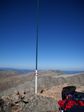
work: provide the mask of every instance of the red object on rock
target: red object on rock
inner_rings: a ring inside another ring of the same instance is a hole
[[[84,101],[78,101],[78,102],[80,106],[84,106]]]
[[[84,101],[80,101],[70,100],[64,99],[66,100],[59,100],[58,103],[61,109],[65,110],[65,111],[69,109],[71,109],[74,105],[78,106],[76,105],[80,106],[84,106]]]

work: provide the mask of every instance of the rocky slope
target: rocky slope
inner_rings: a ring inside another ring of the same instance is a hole
[[[36,96],[34,93],[34,82],[35,84],[34,78],[34,74],[30,75],[20,76],[22,77],[15,78],[16,82],[18,81],[16,80],[20,80],[20,84],[19,82],[17,86],[14,86],[5,90],[1,92],[0,93],[1,98],[0,99],[0,106],[1,112],[50,112],[50,110],[54,111],[55,112],[58,110],[57,99],[58,101],[61,97],[61,91],[64,86],[70,85],[74,85],[76,86],[78,91],[80,91],[84,92],[84,73],[73,75],[68,75],[60,74],[60,75],[55,72],[51,71],[52,72],[48,71],[50,72],[43,72],[39,73],[38,78],[38,93]]]

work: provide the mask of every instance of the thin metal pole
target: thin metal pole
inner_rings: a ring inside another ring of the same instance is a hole
[[[35,70],[36,68],[35,73],[35,94],[37,94],[37,81],[38,69],[38,28],[39,16],[39,0],[37,0],[37,15],[36,28],[36,65]]]

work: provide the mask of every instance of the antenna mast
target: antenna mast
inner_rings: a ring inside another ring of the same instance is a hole
[[[37,18],[36,25],[36,61],[35,74],[35,94],[37,94],[37,81],[38,69],[38,28],[39,16],[39,0],[37,0],[37,16],[36,20]]]

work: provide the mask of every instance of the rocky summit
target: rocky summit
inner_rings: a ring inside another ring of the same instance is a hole
[[[70,74],[72,75],[66,74],[66,76],[63,72],[63,75],[61,71],[61,73],[52,71],[43,72],[41,71],[38,75],[38,93],[36,96],[34,93],[34,86],[35,82],[34,80],[35,78],[33,73],[23,75],[11,74],[10,75],[8,74],[1,75],[0,84],[1,84],[0,93],[0,112],[58,112],[58,106],[57,101],[61,99],[61,94],[62,88],[68,85],[73,85],[77,87],[77,91],[84,92],[84,73],[76,74]],[[3,77],[4,75],[4,79]]]

